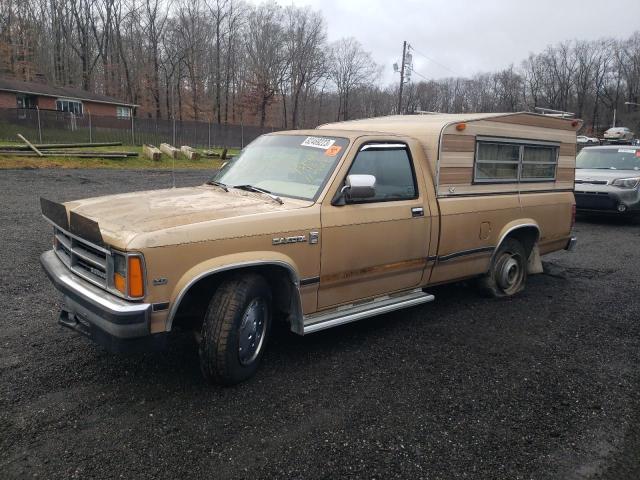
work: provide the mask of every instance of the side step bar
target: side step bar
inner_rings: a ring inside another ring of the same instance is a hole
[[[424,292],[420,289],[416,289],[405,294],[394,296],[386,296],[377,298],[367,302],[342,307],[326,312],[311,315],[304,318],[304,328],[303,335],[312,333],[340,325],[357,321],[366,318],[433,301],[436,298],[432,295]]]

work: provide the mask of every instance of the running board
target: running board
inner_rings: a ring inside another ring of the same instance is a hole
[[[366,318],[433,301],[436,298],[432,295],[424,292],[419,288],[403,295],[379,297],[365,303],[361,303],[340,307],[329,312],[323,312],[305,317],[303,335],[312,333],[340,325],[357,321]]]

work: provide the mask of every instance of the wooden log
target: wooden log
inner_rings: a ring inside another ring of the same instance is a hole
[[[178,156],[179,152],[179,150],[171,145],[166,143],[162,143],[161,145],[160,143],[160,150],[167,155],[175,160]]]
[[[148,158],[155,161],[159,161],[161,158],[162,153],[159,149],[154,146],[149,144],[145,144],[143,147],[143,155]]]
[[[226,160],[227,158],[227,153],[228,151],[226,147],[224,147],[220,156],[220,157],[222,160]]]
[[[189,146],[182,146],[181,149],[182,154],[189,160],[197,160],[200,158],[200,154],[192,148]]]
[[[21,134],[17,134],[18,137],[22,140],[35,152],[41,157],[44,156],[41,151],[40,151],[31,143],[23,136]]]

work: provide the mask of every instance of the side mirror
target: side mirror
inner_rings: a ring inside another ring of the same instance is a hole
[[[374,175],[358,174],[354,174],[352,175],[348,175],[346,179],[345,185],[341,190],[346,200],[360,200],[375,197],[375,189],[376,179]]]

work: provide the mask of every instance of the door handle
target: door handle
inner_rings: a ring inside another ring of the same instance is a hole
[[[424,209],[421,207],[414,207],[412,208],[411,209],[412,217],[423,217],[424,215]]]

